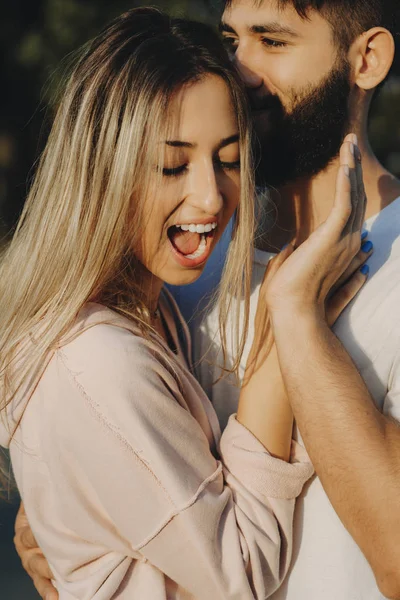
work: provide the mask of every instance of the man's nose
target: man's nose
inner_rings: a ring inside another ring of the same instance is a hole
[[[263,85],[263,78],[252,67],[250,60],[248,57],[246,52],[241,50],[239,46],[235,55],[234,59],[234,63],[246,87],[252,89],[257,89]]]

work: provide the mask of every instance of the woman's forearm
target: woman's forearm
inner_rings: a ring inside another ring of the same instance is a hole
[[[257,366],[250,365],[247,370],[240,396],[237,417],[238,421],[244,426],[261,442],[271,455],[288,461],[290,456],[293,422],[293,414],[287,396],[280,370],[276,347],[273,346],[267,357]]]

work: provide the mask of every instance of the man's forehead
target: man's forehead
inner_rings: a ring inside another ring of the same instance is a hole
[[[291,3],[283,5],[277,0],[232,0],[226,4],[222,19],[223,22],[233,18],[237,18],[247,23],[253,20],[257,20],[261,18],[271,18],[275,20],[299,22],[303,21]]]
[[[300,37],[305,35],[307,38],[312,32],[315,27],[322,24],[325,29],[327,26],[327,22],[318,12],[312,11],[306,17],[299,15],[294,6],[291,2],[282,4],[279,0],[231,0],[226,6],[221,21],[222,26],[227,25],[235,30],[240,28],[242,30],[247,29],[251,32],[255,32],[258,26],[265,26],[269,27],[272,24],[277,30],[279,26],[296,36]]]

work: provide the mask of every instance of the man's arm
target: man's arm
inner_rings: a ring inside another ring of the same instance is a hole
[[[378,411],[361,377],[341,343],[325,324],[320,315],[287,307],[271,313],[274,334],[283,376],[294,414],[304,442],[329,499],[343,523],[363,552],[372,567],[380,590],[387,598],[400,599],[400,428],[398,424]]]
[[[332,289],[332,277],[341,259],[339,254],[335,263],[330,260],[327,225],[332,220],[344,197],[338,190],[345,188],[342,166],[339,171],[337,191],[332,211],[325,223],[321,224],[284,264],[265,291],[280,365],[292,408],[304,442],[331,503],[371,565],[382,593],[389,598],[400,599],[400,428],[395,422],[387,418],[378,411],[357,369],[336,336],[330,330],[325,320],[327,288]],[[365,199],[360,152],[356,146],[350,154],[344,143],[340,155],[340,165],[349,165],[347,185],[351,184],[351,202],[348,221],[339,237],[338,246],[354,243],[364,221]],[[326,244],[326,260],[320,250]]]

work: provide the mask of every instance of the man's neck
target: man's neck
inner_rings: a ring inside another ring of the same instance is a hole
[[[271,192],[272,209],[267,206],[265,212],[267,218],[261,219],[256,239],[256,247],[262,250],[277,252],[287,243],[294,240],[297,246],[301,243],[326,219],[330,212],[334,201],[336,178],[339,165],[338,157],[322,172],[311,178],[300,180]],[[378,213],[400,196],[400,181],[388,172],[378,161],[368,143],[359,142],[363,158],[364,183],[367,197],[366,219]],[[271,219],[275,224],[271,230]]]

